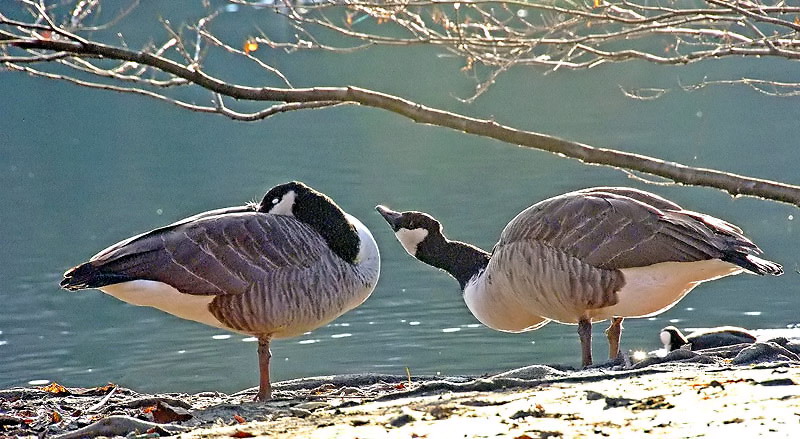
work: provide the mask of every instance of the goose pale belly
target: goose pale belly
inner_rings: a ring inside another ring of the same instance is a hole
[[[98,288],[103,292],[125,302],[138,306],[149,306],[171,314],[184,319],[199,322],[211,326],[222,328],[227,328],[211,314],[208,307],[215,296],[185,294],[165,283],[149,280],[135,280],[105,286]]]
[[[376,282],[366,282],[357,277],[344,284],[336,284],[336,288],[319,288],[326,284],[323,278],[299,280],[287,288],[268,290],[262,285],[256,286],[244,294],[216,296],[185,294],[165,283],[147,280],[137,280],[101,287],[102,291],[123,301],[139,306],[149,306],[184,319],[195,321],[211,326],[252,335],[270,335],[276,338],[297,336],[326,324],[362,303],[372,292]]]
[[[737,265],[717,259],[711,259],[702,261],[688,262],[664,262],[645,267],[630,268],[621,270],[626,281],[625,285],[617,294],[619,300],[617,304],[609,307],[588,311],[587,314],[594,320],[603,320],[614,316],[629,317],[646,317],[666,311],[674,305],[700,283],[730,275],[741,273],[743,269]]]
[[[547,246],[526,244],[512,244],[497,248],[486,270],[472,280],[464,290],[464,299],[472,313],[484,324],[494,329],[517,332],[536,328],[551,320],[571,324],[577,323],[583,316],[598,321],[614,317],[641,317],[655,314],[669,308],[699,283],[743,271],[739,266],[719,260],[710,260],[691,262],[666,262],[649,266],[617,270],[599,269]]]

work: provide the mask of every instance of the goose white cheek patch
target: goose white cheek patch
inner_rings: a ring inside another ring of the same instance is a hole
[[[270,214],[290,216],[293,216],[292,209],[295,202],[296,194],[294,191],[289,191],[276,203],[273,206],[269,211]]]
[[[418,245],[428,236],[428,230],[422,228],[412,229],[401,228],[395,233],[397,238],[406,251],[412,256],[416,256]]]
[[[667,350],[668,349],[670,348],[671,340],[671,334],[667,331],[662,331],[660,334],[660,340]]]

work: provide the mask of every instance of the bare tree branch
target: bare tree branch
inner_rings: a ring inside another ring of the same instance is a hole
[[[745,85],[760,93],[775,97],[791,97],[800,96],[800,83],[790,83],[752,78],[742,78],[738,80],[706,80],[698,84],[685,85],[681,85],[683,90],[692,91],[711,86],[720,85],[729,85],[740,84]]]
[[[256,121],[289,111],[326,108],[349,103],[383,109],[421,123],[444,127],[521,146],[551,152],[590,163],[659,176],[679,183],[717,188],[734,195],[759,196],[800,206],[800,186],[743,176],[710,169],[695,168],[642,155],[591,146],[502,125],[492,120],[469,117],[433,108],[399,97],[358,87],[326,87],[294,88],[279,70],[262,59],[251,56],[250,42],[240,51],[206,28],[217,12],[211,11],[194,24],[177,27],[164,22],[168,38],[164,44],[136,50],[91,39],[80,35],[84,11],[70,11],[70,29],[59,28],[42,4],[24,0],[32,19],[28,23],[0,15],[0,60],[6,69],[83,86],[151,97],[191,111],[218,114],[235,120]],[[465,55],[470,62],[494,66],[485,88],[503,71],[516,64],[533,63],[556,69],[589,67],[598,63],[637,59],[660,63],[687,63],[711,57],[760,54],[790,58],[800,57],[800,44],[794,44],[796,30],[781,17],[800,12],[800,8],[758,5],[742,1],[732,6],[721,0],[715,0],[712,7],[688,11],[625,1],[593,8],[575,3],[573,9],[525,3],[480,0],[468,3],[451,2],[363,3],[353,0],[336,3],[317,3],[303,10],[286,2],[278,12],[295,21],[297,39],[293,44],[266,42],[292,51],[325,47],[320,36],[307,27],[316,25],[360,40],[343,51],[367,44],[403,44],[410,42],[441,45],[453,53]],[[206,71],[203,66],[204,52],[214,48],[252,63],[280,80],[286,87],[260,87],[234,83]],[[643,35],[663,34],[679,37],[678,42],[689,48],[687,53],[664,56],[652,52],[652,43],[612,49],[604,44],[620,44]],[[350,30],[361,16],[399,26],[392,35],[376,35]],[[190,103],[175,96],[174,89],[206,90],[208,105]],[[225,106],[224,98],[239,102],[267,103],[264,109],[256,112],[242,112]],[[740,26],[736,33],[728,33],[728,28],[693,28],[700,23],[704,26],[719,24]],[[531,16],[519,17],[521,8],[542,12],[535,22]],[[778,19],[764,20],[764,14],[775,13]],[[599,31],[589,23],[599,23],[606,28]],[[742,26],[737,22],[753,18],[748,25]],[[397,37],[399,30],[409,36]]]
[[[783,0],[730,1],[726,0],[677,0],[661,3],[638,0],[572,2],[534,2],[506,0],[400,0],[333,0],[295,3],[289,0],[279,0],[282,5],[275,10],[295,23],[303,32],[295,41],[271,42],[275,47],[285,47],[294,50],[331,50],[322,37],[325,32],[334,32],[352,42],[335,49],[350,50],[370,45],[436,45],[463,58],[467,68],[487,67],[490,71],[485,79],[478,79],[472,100],[483,94],[499,75],[516,65],[538,66],[553,71],[561,69],[588,69],[608,62],[642,61],[667,65],[679,65],[726,57],[774,57],[789,60],[800,60],[800,19],[800,7],[787,5]],[[258,6],[259,2],[233,0],[236,4]],[[653,41],[653,36],[663,37],[662,41]]]
[[[225,107],[222,96],[217,93],[214,100],[217,113],[235,120],[248,122],[262,120],[279,113],[308,109],[315,109],[328,108],[343,105],[352,104],[352,102],[329,101],[309,102],[300,102],[280,104],[276,104],[258,112],[248,113],[243,113],[232,111]]]

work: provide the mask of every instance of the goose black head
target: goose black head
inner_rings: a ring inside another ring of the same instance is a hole
[[[426,213],[414,211],[398,212],[392,210],[382,205],[377,205],[376,209],[383,217],[387,222],[395,233],[398,240],[407,252],[412,256],[419,257],[420,244],[426,241],[443,238],[441,224],[435,219]]]
[[[303,200],[316,193],[320,195],[324,196],[302,182],[293,181],[284,184],[278,185],[270,189],[264,196],[258,206],[258,212],[290,216],[295,216],[295,209],[298,205],[298,197],[300,201],[299,205],[302,210]]]
[[[257,211],[270,214],[290,216],[308,225],[318,232],[328,244],[329,248],[346,261],[353,263],[356,259],[359,251],[360,241],[358,234],[354,226],[347,220],[345,212],[329,197],[301,182],[293,181],[273,187],[267,192],[258,206]]]
[[[490,254],[470,244],[446,239],[443,233],[441,224],[437,220],[425,213],[416,211],[397,212],[379,204],[376,209],[384,218],[393,230],[399,242],[409,254],[424,263],[446,271],[458,281],[463,291],[468,282],[482,271],[488,264]]]
[[[680,330],[674,326],[668,326],[663,328],[660,334],[660,339],[664,347],[668,351],[672,351],[680,348],[685,345],[689,343],[689,342]]]

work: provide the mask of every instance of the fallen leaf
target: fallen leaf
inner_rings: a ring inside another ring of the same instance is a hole
[[[63,419],[63,417],[56,411],[55,411],[51,413],[51,423],[58,423],[62,421]]]
[[[118,385],[111,383],[109,383],[104,386],[99,387],[95,388],[96,391],[101,392],[107,393],[116,388],[117,386]]]
[[[70,391],[63,386],[55,382],[53,382],[48,385],[38,389],[57,395],[69,395]]]
[[[240,424],[245,423],[246,421],[245,419],[237,414],[236,415],[235,413],[233,417],[236,422]]]
[[[117,384],[109,383],[105,385],[100,387],[86,388],[75,388],[71,390],[71,395],[88,396],[106,395],[113,391],[117,388]]]
[[[236,438],[246,438],[255,437],[255,435],[251,433],[245,431],[237,430],[237,431],[231,434],[230,436]]]
[[[182,408],[172,406],[161,401],[159,401],[154,410],[151,412],[155,423],[164,424],[180,421],[185,421],[194,417],[188,411]]]

